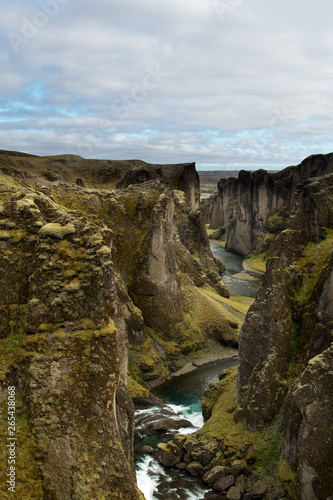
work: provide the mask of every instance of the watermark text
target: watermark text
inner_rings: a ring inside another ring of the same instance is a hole
[[[72,0],[39,0],[38,5],[40,8],[34,12],[34,13],[30,18],[26,17],[21,18],[22,23],[19,32],[8,31],[7,37],[15,53],[18,54],[23,46],[27,45],[31,39],[35,38],[41,30],[47,26],[50,20],[58,15],[61,10],[61,6],[68,4]]]
[[[17,441],[16,432],[16,395],[15,386],[9,386],[8,389],[7,405],[8,423],[7,447],[8,451],[8,460],[9,472],[7,473],[7,477],[8,491],[15,492],[16,482],[16,439]]]

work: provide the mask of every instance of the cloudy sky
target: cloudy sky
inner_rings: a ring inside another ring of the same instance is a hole
[[[328,0],[24,0],[0,0],[1,9],[0,24],[0,149],[18,150],[40,155],[72,153],[88,158],[127,159],[137,158],[154,163],[197,162],[197,169],[277,169],[298,163],[311,154],[332,152],[333,122],[333,2]]]

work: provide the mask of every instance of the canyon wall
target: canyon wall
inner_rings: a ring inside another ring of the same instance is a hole
[[[218,184],[218,193],[209,199],[208,206],[207,221],[212,229],[219,229],[220,234],[226,238],[226,249],[246,256],[252,253],[259,253],[267,249],[270,243],[274,238],[285,226],[290,211],[292,198],[298,184],[312,177],[318,177],[333,172],[333,154],[326,155],[314,155],[307,158],[299,166],[289,167],[277,173],[269,173],[264,170],[259,170],[252,173],[247,171],[240,171],[238,178],[221,179]]]
[[[75,156],[39,157],[3,151],[0,155],[0,370],[0,400],[4,411],[0,426],[1,435],[6,436],[8,387],[15,387],[17,437],[16,498],[79,499],[105,498],[131,500],[144,498],[137,488],[133,460],[133,439],[134,409],[132,397],[150,397],[149,389],[162,381],[187,361],[189,356],[199,356],[202,351],[223,349],[224,344],[237,345],[238,331],[226,318],[222,305],[206,296],[204,289],[212,290],[219,296],[228,296],[229,292],[220,279],[221,267],[211,253],[205,229],[204,214],[198,209],[199,181],[194,164],[172,165],[150,165],[138,160],[126,162],[87,160]],[[3,438],[0,451],[2,498],[12,498],[7,485],[8,451]]]
[[[249,309],[239,335],[239,367],[221,372],[219,381],[209,384],[204,393],[202,401],[203,415],[206,421],[202,429],[191,435],[177,435],[168,443],[159,443],[154,455],[160,463],[182,469],[194,476],[201,476],[204,482],[229,499],[302,500],[333,500],[332,452],[333,432],[333,229],[333,174],[324,174],[331,169],[333,154],[308,158],[298,167],[289,169],[273,176],[262,171],[251,174],[243,171],[238,178],[221,183],[227,195],[222,199],[226,213],[232,214],[232,202],[242,211],[237,223],[239,232],[243,221],[244,239],[237,238],[238,252],[248,233],[252,235],[251,245],[258,241],[254,228],[247,224],[258,211],[261,199],[260,218],[272,224],[271,207],[280,211],[275,221],[275,232],[266,243],[266,270],[254,302]],[[285,180],[278,189],[277,180]]]
[[[331,498],[333,491],[333,478],[330,473],[332,456],[333,374],[333,311],[332,307],[333,295],[333,175],[327,175],[305,181],[297,186],[292,199],[289,218],[285,227],[268,249],[267,269],[255,302],[250,308],[244,324],[241,329],[239,344],[238,395],[237,420],[245,419],[249,430],[258,431],[272,423],[273,419],[282,414],[282,437],[280,455],[298,475],[302,499],[313,500]]]

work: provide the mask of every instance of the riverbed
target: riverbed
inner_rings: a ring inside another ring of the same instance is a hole
[[[261,277],[259,273],[250,272],[243,269],[243,257],[237,254],[225,250],[224,248],[217,245],[211,245],[211,249],[214,256],[223,262],[226,266],[226,272],[222,274],[222,278],[232,295],[240,295],[250,297],[255,297],[257,290],[259,286]],[[245,275],[250,274],[250,279]]]
[[[136,415],[136,439],[135,454],[144,445],[155,447],[160,442],[170,441],[175,433],[192,433],[201,428],[204,423],[201,410],[201,401],[203,393],[209,383],[218,381],[218,376],[221,371],[236,365],[238,361],[237,350],[232,357],[209,363],[198,368],[194,371],[174,378],[154,392],[165,400],[165,404],[158,405],[149,408],[137,410]],[[159,465],[151,455],[137,456],[136,465],[138,485],[147,500],[202,500],[211,500],[220,498],[220,495],[204,485],[200,478],[196,479],[186,473],[173,469],[167,469]],[[147,419],[150,424],[154,421],[169,417],[175,419],[187,419],[193,426],[171,431],[157,431],[149,430],[147,435]]]
[[[175,377],[155,391],[156,395],[164,399],[164,403],[152,407],[136,410],[135,454],[138,485],[147,500],[215,500],[222,498],[220,494],[205,486],[200,478],[195,478],[186,473],[173,469],[163,468],[150,454],[140,455],[140,450],[145,444],[154,448],[160,442],[170,441],[175,433],[192,433],[201,428],[204,423],[201,410],[201,401],[203,393],[209,383],[218,381],[218,375],[223,370],[236,365],[238,361],[237,351],[230,350],[229,357],[225,359],[215,360],[197,368],[193,372],[193,367],[185,369],[183,374]],[[221,277],[227,285],[232,295],[239,295],[254,297],[260,283],[258,275],[253,274],[251,280],[246,279],[242,264],[243,258],[236,254],[228,252],[216,245],[212,245],[211,248],[214,255],[225,263],[227,270]],[[168,431],[156,431],[152,428],[155,422],[167,419],[187,421],[191,426]]]

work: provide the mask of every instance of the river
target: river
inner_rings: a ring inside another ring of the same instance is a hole
[[[218,375],[222,370],[236,365],[238,361],[236,357],[212,362],[201,367],[190,373],[174,378],[154,392],[165,400],[165,404],[142,409],[136,411],[135,454],[138,485],[147,500],[215,500],[222,497],[219,493],[213,491],[205,486],[200,478],[195,478],[186,473],[173,469],[167,469],[163,467],[150,455],[140,455],[140,447],[147,445],[155,448],[158,442],[169,441],[175,433],[192,433],[202,427],[203,421],[201,410],[201,401],[203,393],[209,383],[218,381]],[[249,281],[233,277],[235,275],[243,272],[241,256],[228,252],[216,245],[212,245],[211,248],[214,255],[225,263],[227,270],[222,276],[232,295],[242,295],[254,297],[258,286],[259,281]],[[154,431],[152,427],[153,423],[164,418],[187,419],[193,426],[171,431]]]
[[[259,280],[253,280],[239,279],[239,274],[244,274],[244,278],[249,273],[244,271],[242,264],[244,258],[237,254],[227,251],[223,248],[217,245],[211,245],[211,249],[214,256],[221,260],[226,266],[226,272],[222,274],[222,279],[228,287],[231,294],[234,295],[242,295],[254,298],[259,285]]]

